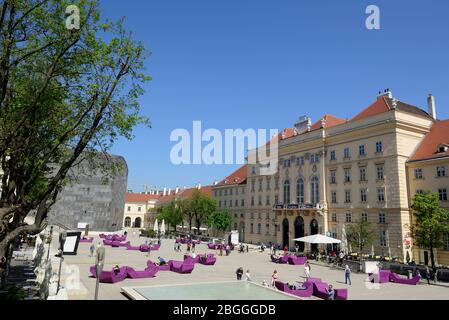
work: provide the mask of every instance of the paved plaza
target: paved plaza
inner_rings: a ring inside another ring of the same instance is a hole
[[[165,285],[227,281],[235,281],[235,270],[241,266],[245,271],[249,269],[254,282],[260,284],[265,280],[269,284],[273,270],[277,269],[280,281],[292,283],[296,281],[303,281],[303,266],[286,264],[282,265],[270,262],[269,249],[262,253],[252,249],[247,253],[232,252],[230,256],[218,256],[215,266],[208,266],[196,264],[192,274],[180,274],[173,272],[158,272],[154,278],[140,279],[127,279],[122,282],[112,284],[100,283],[99,299],[123,300],[128,298],[121,293],[121,287],[132,287]],[[345,285],[343,271],[312,263],[311,270],[311,276],[320,278],[337,288],[348,288],[349,294],[349,299],[372,300],[387,299],[428,300],[439,299],[449,299],[449,287],[421,283],[415,286],[390,283],[380,284],[369,283],[365,274],[352,274],[352,285]],[[168,259],[182,260],[187,246],[182,246],[183,252],[174,252],[174,239],[162,239],[162,244],[160,250],[152,251],[149,258],[147,253],[136,251],[129,251],[124,248],[114,248],[106,246],[106,258],[104,270],[110,270],[116,265],[133,267],[137,270],[144,270],[147,260],[157,261],[158,256]],[[93,299],[96,280],[90,277],[89,267],[94,265],[95,257],[89,257],[89,250],[90,244],[80,243],[77,256],[65,256],[65,262],[67,266],[75,265],[79,267],[79,274],[82,285],[86,290],[83,295],[74,295],[69,293],[69,299]],[[140,238],[132,233],[127,235],[132,245],[138,245],[145,242],[145,238]],[[211,253],[215,251],[207,248],[207,243],[196,246],[196,253]],[[97,234],[89,234],[95,237],[95,245],[101,240]]]

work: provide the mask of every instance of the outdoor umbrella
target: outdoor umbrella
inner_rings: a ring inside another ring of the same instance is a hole
[[[348,245],[347,244],[347,240],[346,233],[345,224],[343,224],[342,231],[342,242],[340,246],[340,250],[345,253],[347,252]]]
[[[155,219],[153,230],[157,233],[159,229],[158,228],[158,221],[159,220]]]
[[[160,230],[161,234],[165,234],[165,223],[164,218],[162,221]]]
[[[315,244],[330,244],[341,243],[341,240],[330,237],[324,235],[318,234],[314,234],[316,235],[312,235],[299,238],[293,239],[294,241],[298,241]]]

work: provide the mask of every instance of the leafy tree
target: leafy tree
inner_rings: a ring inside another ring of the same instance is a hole
[[[69,174],[71,169],[86,161],[92,162],[100,150],[108,158],[106,153],[120,135],[132,140],[132,129],[139,124],[149,125],[148,119],[141,116],[138,99],[143,93],[143,84],[150,79],[145,73],[144,62],[148,52],[123,29],[123,20],[116,22],[101,21],[98,2],[94,0],[80,0],[76,2],[80,12],[80,28],[71,30],[66,29],[64,11],[74,1],[62,0],[4,0],[0,6],[0,165],[1,172],[0,217],[0,256],[6,256],[9,245],[14,238],[21,234],[37,234],[47,226],[47,215],[63,186],[75,178]],[[111,161],[109,166],[96,167],[107,175],[122,169]],[[32,223],[24,222],[30,216]]]
[[[192,196],[189,200],[189,211],[188,215],[192,215],[196,225],[198,234],[200,233],[200,228],[202,224],[208,224],[210,216],[215,212],[217,207],[216,202],[213,198],[207,195],[199,189],[195,189]]]
[[[215,211],[210,217],[209,222],[210,226],[214,227],[216,229],[221,232],[225,232],[227,229],[228,231],[231,226],[233,221],[233,217],[232,216],[227,209],[222,210],[224,211]]]
[[[346,232],[346,238],[348,242],[354,247],[358,248],[359,257],[361,262],[362,258],[363,249],[369,246],[373,243],[374,236],[374,232],[371,223],[363,219],[361,219],[353,223],[348,225]]]
[[[160,214],[158,215],[158,219],[161,220],[163,219],[176,230],[176,226],[182,222],[184,217],[187,205],[185,199],[175,199],[170,202],[161,208]]]
[[[432,268],[435,268],[435,259],[433,250],[442,246],[443,244],[443,234],[449,231],[449,211],[446,210],[440,207],[439,198],[439,194],[427,192],[423,194],[416,194],[413,200],[412,207],[414,220],[411,229],[416,245],[429,249]]]

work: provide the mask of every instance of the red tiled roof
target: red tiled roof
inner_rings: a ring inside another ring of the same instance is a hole
[[[389,104],[387,102],[386,97],[379,97],[375,102],[366,108],[351,119],[350,121],[355,121],[363,119],[372,116],[376,115],[380,113],[386,112],[390,110]]]
[[[436,121],[433,125],[429,133],[425,137],[418,147],[414,154],[412,156],[409,161],[414,161],[431,159],[449,156],[449,151],[447,152],[438,153],[438,145],[449,145],[449,119],[445,119],[447,120]]]
[[[246,164],[245,164],[230,175],[228,176],[217,184],[218,186],[225,185],[241,184],[246,182],[248,165]]]
[[[158,195],[153,195],[137,193],[131,193],[127,192],[126,194],[125,192],[125,202],[146,202],[152,199],[158,199],[162,196]]]
[[[346,123],[346,119],[340,118],[330,115],[324,115],[321,119],[316,122],[311,126],[310,131],[316,130],[321,128],[321,120],[324,119],[325,121],[325,127],[328,128],[341,124]]]
[[[182,191],[181,196],[184,197],[191,197],[193,194],[194,190],[198,189],[197,187],[192,187],[194,188],[189,188]],[[199,190],[205,194],[209,196],[212,196],[212,186],[202,186]]]

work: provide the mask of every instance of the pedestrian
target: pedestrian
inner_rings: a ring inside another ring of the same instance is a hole
[[[223,254],[223,246],[221,243],[219,246],[219,255],[222,256]]]
[[[230,251],[230,247],[228,243],[225,248],[226,254],[226,256],[229,256]]]
[[[295,247],[295,251],[297,254],[299,250],[299,246],[296,242]]]
[[[195,242],[192,242],[192,252],[194,252],[196,247],[196,246]]]
[[[250,273],[250,270],[248,269],[245,274],[245,280],[248,281],[252,281]]]
[[[149,245],[147,251],[147,256],[150,257],[151,249],[151,245]]]
[[[242,267],[239,267],[236,271],[237,280],[241,280],[242,278],[242,274],[243,276],[244,271]]]
[[[342,250],[339,255],[340,265],[344,264],[343,263],[343,260],[345,256],[344,252]]]
[[[274,271],[271,278],[271,286],[274,287],[275,287],[275,282],[277,281],[278,277],[278,275],[277,270],[274,270]]]
[[[128,233],[125,229],[124,234],[126,237]]]
[[[190,253],[190,248],[191,250],[190,244],[191,243],[187,243],[187,253]]]
[[[431,271],[429,267],[427,265],[426,267],[426,277],[428,285],[430,285],[431,273]]]
[[[90,256],[91,258],[94,254],[95,250],[95,245],[92,243],[90,247]]]
[[[246,250],[247,254],[249,251],[249,247],[250,246],[246,245]]]
[[[335,292],[332,285],[329,285],[327,289],[326,287],[327,296],[327,300],[334,300],[335,298]]]
[[[306,261],[306,263],[304,265],[304,272],[306,280],[307,281],[310,277],[310,273],[311,269],[310,265],[308,261]]]
[[[349,285],[353,284],[351,282],[351,270],[347,264],[345,266],[345,284],[348,284],[349,281]]]
[[[174,251],[176,252],[178,247],[178,243],[175,242],[174,245]]]
[[[286,244],[284,247],[284,255],[287,255],[288,250],[288,246]]]

